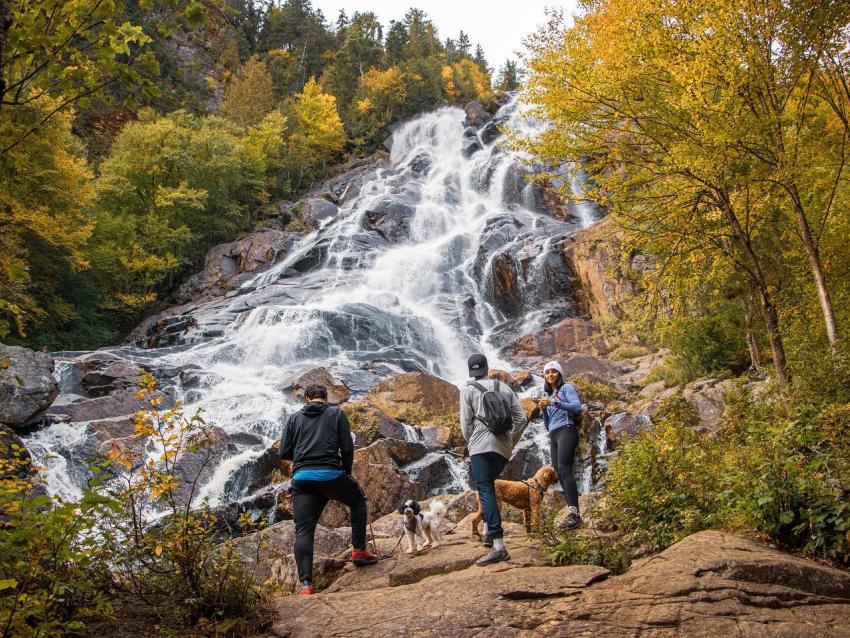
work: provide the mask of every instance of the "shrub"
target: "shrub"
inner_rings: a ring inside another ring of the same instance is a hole
[[[0,592],[0,637],[63,636],[83,628],[87,622],[110,617],[113,607],[106,587],[109,581],[106,557],[94,533],[98,518],[109,504],[104,498],[88,488],[79,503],[52,502],[35,483],[29,471],[29,457],[23,454],[16,454],[0,460]]]
[[[712,526],[716,522],[721,501],[720,448],[719,441],[692,431],[693,415],[687,403],[680,397],[674,397],[663,404],[653,429],[643,431],[631,439],[627,439],[618,456],[611,461],[604,490],[607,515],[618,528],[626,533],[628,541],[646,545],[653,550],[663,549],[689,535]]]
[[[120,587],[154,606],[160,614],[180,622],[193,624],[202,620],[216,622],[217,631],[233,635],[251,634],[264,624],[265,602],[263,592],[255,577],[259,560],[252,560],[254,568],[250,568],[234,544],[215,542],[220,533],[218,518],[205,506],[195,510],[190,507],[204,469],[212,458],[211,447],[216,438],[215,432],[198,414],[186,416],[179,402],[173,409],[160,410],[163,398],[157,391],[151,374],[141,377],[138,398],[147,402],[148,410],[136,414],[136,438],[150,438],[159,454],[155,460],[146,459],[144,450],[113,447],[108,456],[115,476],[112,493],[117,505],[105,526],[104,539],[114,554],[113,572]],[[193,473],[179,468],[178,463],[188,455],[196,455]],[[240,529],[250,528],[251,524],[246,515],[240,522]]]
[[[547,555],[555,566],[570,565],[595,565],[606,568],[614,574],[622,574],[628,569],[630,562],[627,550],[620,541],[600,536],[590,538],[567,533],[558,545],[548,548]]]
[[[606,403],[617,400],[621,397],[621,393],[616,389],[605,383],[598,381],[591,377],[586,375],[577,375],[567,379],[577,388],[582,403],[595,402]]]
[[[744,396],[730,411],[730,424],[737,436],[737,443],[727,468],[731,489],[743,522],[750,527],[775,539],[788,548],[823,557],[845,565],[850,564],[850,459],[850,404],[831,404],[817,410],[809,406],[786,406],[780,401],[756,401]]]

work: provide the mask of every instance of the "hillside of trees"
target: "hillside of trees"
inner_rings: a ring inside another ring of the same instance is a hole
[[[80,0],[58,4],[41,0],[27,3],[24,11],[4,0],[0,7],[0,339],[35,348],[93,348],[115,340],[194,268],[213,244],[227,241],[261,223],[275,200],[291,197],[346,157],[372,152],[387,136],[389,125],[444,104],[462,104],[473,99],[492,106],[499,92],[518,88],[516,63],[508,60],[495,82],[481,47],[473,45],[464,31],[443,40],[423,10],[411,8],[385,31],[374,13],[340,14],[332,23],[306,0],[272,3],[263,9],[248,0],[232,0],[203,4],[195,1],[135,0],[114,3]]]

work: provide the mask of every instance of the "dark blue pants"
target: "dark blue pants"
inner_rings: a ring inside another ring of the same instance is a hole
[[[495,452],[488,452],[480,454],[470,455],[471,467],[473,476],[482,506],[484,521],[487,526],[487,532],[490,538],[503,538],[503,532],[500,514],[495,495],[495,481],[508,463],[508,459]]]

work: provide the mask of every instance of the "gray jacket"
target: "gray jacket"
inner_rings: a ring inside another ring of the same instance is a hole
[[[485,424],[474,417],[483,416],[482,401],[483,393],[472,385],[466,384],[462,389],[460,395],[460,425],[463,436],[467,442],[470,455],[479,454],[487,452],[495,452],[508,459],[511,457],[514,445],[518,442],[527,424],[525,413],[513,391],[504,383],[499,382],[499,392],[509,399],[513,423],[511,431],[498,436],[489,431]],[[488,390],[495,389],[495,380],[487,377],[476,380]]]

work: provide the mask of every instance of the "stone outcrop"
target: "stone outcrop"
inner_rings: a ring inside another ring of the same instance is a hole
[[[479,127],[485,123],[490,119],[490,115],[480,102],[476,100],[468,102],[464,107],[466,117],[464,121],[464,126],[469,127]]]
[[[399,421],[388,416],[378,408],[364,401],[343,403],[342,408],[348,416],[351,428],[355,435],[355,442],[357,446],[364,447],[380,438],[389,438],[402,440],[406,439],[404,425]]]
[[[456,530],[445,537],[442,546],[411,557],[398,551],[391,559],[361,570],[347,569],[326,591],[307,599],[285,598],[278,601],[272,635],[296,638],[304,636],[542,636],[684,637],[699,636],[848,636],[847,618],[850,613],[850,574],[773,550],[752,541],[720,532],[700,532],[655,556],[637,563],[623,576],[611,576],[607,570],[593,566],[548,567],[513,525],[505,525],[511,561],[480,569],[471,564],[483,551]],[[392,538],[379,540],[379,550],[388,552],[395,542]]]
[[[190,277],[175,293],[175,299],[179,304],[221,296],[241,283],[252,273],[283,258],[299,235],[274,229],[266,229],[249,235],[234,242],[219,245],[214,247],[207,253],[202,271]]]
[[[345,384],[334,378],[325,367],[317,367],[300,374],[287,378],[277,388],[285,393],[299,400],[304,399],[304,391],[307,386],[314,384],[324,385],[328,391],[327,402],[339,404],[347,401],[351,395]]]
[[[594,318],[607,319],[621,319],[624,315],[624,303],[635,294],[635,279],[654,270],[654,260],[649,255],[634,255],[627,264],[622,262],[620,252],[620,234],[611,217],[606,217],[592,226],[581,231],[565,242],[564,249],[566,258],[580,282],[579,294],[585,308]]]
[[[505,352],[516,357],[520,357],[524,360],[542,360],[573,351],[593,336],[595,332],[595,328],[591,322],[580,318],[567,318],[554,325],[523,336],[516,340],[505,348]]]
[[[81,387],[88,396],[95,397],[107,395],[117,389],[130,387],[135,388],[137,379],[144,372],[141,367],[114,354],[107,352],[97,351],[74,360],[74,365],[78,370]]]
[[[53,378],[54,362],[49,355],[24,348],[0,344],[0,422],[14,428],[23,426],[45,411],[59,394],[58,382]]]
[[[314,230],[331,220],[337,217],[339,210],[338,206],[332,202],[320,197],[312,197],[301,200],[300,207],[300,216],[302,221],[310,228]]]
[[[382,381],[363,399],[392,418],[418,425],[442,425],[458,422],[459,390],[455,385],[429,374],[417,372],[409,372]]]

